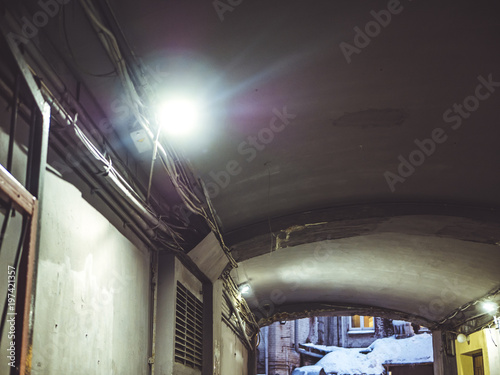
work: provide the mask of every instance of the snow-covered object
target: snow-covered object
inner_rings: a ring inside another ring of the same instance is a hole
[[[393,320],[392,323],[396,337],[397,338],[403,338],[410,337],[414,335],[414,331],[412,326],[410,322],[399,320]]]
[[[320,366],[314,365],[312,366],[304,366],[300,368],[296,368],[292,373],[292,375],[320,375],[325,374],[324,370],[322,373],[323,368]]]
[[[426,334],[417,335],[404,339],[395,339],[394,336],[377,340],[369,346],[374,350],[366,356],[376,356],[385,363],[411,364],[412,363],[424,363],[433,362],[433,356],[432,335],[425,333]]]
[[[429,334],[423,334],[404,339],[397,339],[393,336],[376,340],[369,348],[362,349],[358,348],[350,348],[328,347],[332,352],[328,354],[319,361],[316,366],[325,370],[326,374],[333,373],[340,375],[356,375],[360,374],[373,375],[379,375],[383,374],[384,370],[383,364],[396,363],[400,364],[423,363],[433,362],[432,336]],[[367,354],[361,354],[360,351],[366,351],[366,349],[372,350]],[[292,375],[302,375],[299,371]],[[310,375],[315,375],[319,373],[311,372]],[[307,369],[315,366],[306,366]]]

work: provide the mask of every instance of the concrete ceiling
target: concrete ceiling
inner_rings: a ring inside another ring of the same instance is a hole
[[[132,50],[154,74],[157,91],[197,94],[208,103],[203,132],[175,146],[182,150],[208,188],[226,238],[240,267],[232,272],[239,283],[250,282],[253,292],[248,300],[263,319],[279,312],[370,310],[381,314],[389,312],[434,326],[463,306],[464,312],[453,316],[455,326],[480,313],[478,305],[467,306],[500,287],[500,157],[498,145],[500,125],[500,16],[497,1],[347,1],[187,1],[181,2],[108,0]],[[81,64],[104,72],[110,64],[101,51],[92,47],[95,36],[78,31],[76,24],[68,26]],[[117,116],[111,103],[117,94],[117,78],[83,78],[109,117]],[[163,178],[156,173],[155,188],[162,194]],[[76,3],[66,5],[76,21]],[[358,29],[373,36],[360,38]]]

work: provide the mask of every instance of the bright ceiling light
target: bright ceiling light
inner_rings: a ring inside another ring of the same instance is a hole
[[[157,119],[162,131],[172,136],[181,137],[194,133],[199,125],[200,117],[200,108],[197,102],[182,98],[180,99],[174,99],[166,101],[158,108],[157,115]]]
[[[482,303],[482,307],[486,312],[491,313],[495,313],[498,309],[499,305],[494,302],[490,301],[487,301]]]

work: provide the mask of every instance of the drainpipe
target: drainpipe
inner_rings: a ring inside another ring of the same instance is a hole
[[[269,327],[266,327],[265,340],[265,346],[264,344],[265,352],[265,375],[269,375]]]
[[[341,347],[340,337],[340,332],[341,328],[340,319],[342,318],[337,316],[336,318],[337,328],[337,346]]]
[[[158,251],[150,250],[152,259],[152,277],[151,284],[153,294],[152,313],[151,351],[151,355],[148,361],[150,365],[150,375],[155,375],[155,365],[156,343],[156,335],[158,300],[158,271],[159,255]]]
[[[299,348],[298,337],[298,321],[296,318],[295,323],[294,331],[295,343],[294,348],[297,353],[307,355],[318,358],[323,358],[323,355],[316,353],[309,352],[303,349]]]

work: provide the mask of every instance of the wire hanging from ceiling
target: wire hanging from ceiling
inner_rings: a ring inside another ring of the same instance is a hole
[[[131,104],[131,108],[134,116],[140,125],[145,131],[150,141],[154,144],[158,151],[160,159],[165,170],[177,192],[188,209],[192,212],[204,218],[210,228],[216,235],[226,255],[230,261],[232,267],[237,268],[237,263],[232,257],[229,249],[224,242],[222,234],[217,222],[215,212],[205,189],[202,183],[201,184],[208,211],[204,208],[205,204],[196,193],[193,188],[187,172],[186,167],[181,164],[179,155],[175,149],[169,144],[164,148],[160,142],[155,140],[154,134],[151,128],[151,124],[148,118],[153,118],[148,112],[148,107],[146,106],[138,93],[129,73],[126,61],[121,53],[119,45],[114,35],[103,23],[99,18],[98,13],[96,9],[90,0],[80,0],[80,3],[97,33],[105,49],[116,67],[120,79],[125,90],[125,93]]]

